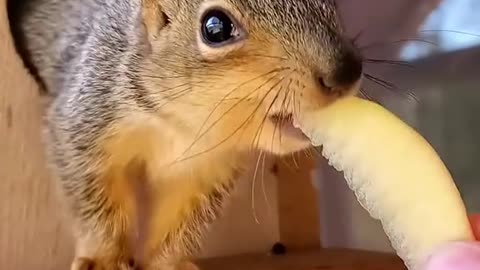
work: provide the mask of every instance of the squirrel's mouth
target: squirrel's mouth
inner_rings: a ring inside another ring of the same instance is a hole
[[[309,140],[307,136],[298,128],[294,125],[295,120],[293,114],[289,113],[289,114],[276,113],[269,116],[270,121],[276,126],[277,131],[279,134],[279,136],[286,136],[305,141],[305,140]]]

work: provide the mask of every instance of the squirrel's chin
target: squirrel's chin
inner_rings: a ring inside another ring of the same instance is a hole
[[[277,137],[277,140],[273,141],[270,140],[263,144],[258,145],[259,150],[272,154],[281,156],[290,154],[302,151],[307,149],[312,146],[311,142],[303,136],[297,134],[293,134],[285,132],[285,133]]]
[[[307,149],[311,147],[311,143],[309,141],[301,140],[294,140],[287,143],[285,143],[277,147],[270,148],[268,147],[262,150],[272,153],[271,154],[282,156],[302,151]]]
[[[273,115],[268,118],[274,127],[273,135],[267,140],[267,145],[263,145],[264,149],[260,149],[272,153],[272,154],[283,155],[294,153],[299,151],[304,150],[310,147],[311,143],[309,139],[300,129],[295,126],[295,119],[290,115]]]

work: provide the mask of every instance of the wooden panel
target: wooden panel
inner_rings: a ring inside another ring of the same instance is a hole
[[[200,255],[203,257],[217,257],[245,253],[267,252],[279,238],[277,193],[277,180],[271,172],[272,161],[270,157],[266,157],[265,162],[262,158],[266,155],[263,155],[252,158],[252,163],[248,172],[238,180],[237,186],[228,202],[223,216],[212,225],[209,232],[205,237],[205,244]],[[257,159],[259,164],[256,175],[255,170],[257,163]]]
[[[279,228],[280,226],[280,241],[290,249],[294,249],[320,246],[320,229],[317,193],[313,186],[312,173],[315,167],[315,159],[303,153],[299,153],[282,159],[278,159],[274,170],[278,180]]]
[[[5,0],[0,0],[0,175],[0,269],[11,270],[62,269],[68,269],[69,261],[71,257],[71,242],[57,212],[60,208],[58,203],[52,195],[52,186],[45,166],[41,136],[41,116],[42,112],[35,84],[23,67],[20,60],[16,56],[9,33],[5,5]]]
[[[287,255],[277,256],[271,256],[266,254],[248,255],[212,259],[200,261],[198,263],[202,270],[246,270],[324,270],[407,270],[403,263],[398,257],[388,254],[349,250],[335,250],[325,249],[323,250],[315,250],[294,252]]]

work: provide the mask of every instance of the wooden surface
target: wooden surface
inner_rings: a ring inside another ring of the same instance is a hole
[[[349,250],[339,250],[325,249],[323,250],[315,250],[291,253],[284,255],[246,255],[205,260],[197,262],[202,270],[407,270],[403,263],[398,257],[388,254]]]
[[[10,37],[5,6],[5,0],[0,0],[0,265],[0,269],[10,270],[59,269],[66,269],[71,256],[70,241],[65,230],[60,221],[60,216],[55,213],[59,208],[52,194],[52,186],[45,165],[41,135],[41,119],[42,111],[38,96],[37,86],[28,74],[16,54]]]
[[[320,247],[320,227],[318,201],[318,195],[313,185],[313,177],[312,173],[316,164],[316,160],[311,155],[307,155],[303,153],[299,153],[294,155],[283,158],[277,160],[274,172],[278,180],[278,201],[280,241],[290,249],[299,249]]]
[[[279,242],[279,213],[277,196],[277,190],[278,182],[271,169],[273,161],[271,157],[267,156],[264,163],[263,159],[264,155],[253,157],[249,169],[242,177],[240,177],[221,217],[212,224],[204,238],[204,244],[200,255],[202,258],[207,257],[228,256],[234,254],[264,252],[270,250],[274,243]],[[259,161],[258,169],[256,173],[257,161]]]

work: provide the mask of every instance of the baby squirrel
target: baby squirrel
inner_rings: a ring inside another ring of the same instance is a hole
[[[352,41],[345,36],[334,0],[30,0],[12,1],[11,21],[20,53],[45,90],[54,97],[46,116],[46,138],[48,158],[69,218],[76,241],[76,251],[71,270],[177,269],[187,265],[187,257],[198,249],[202,234],[211,222],[221,214],[222,206],[251,152],[258,150],[280,155],[306,150],[311,143],[292,123],[302,113],[324,107],[342,96],[356,94],[362,75],[362,58]]]

